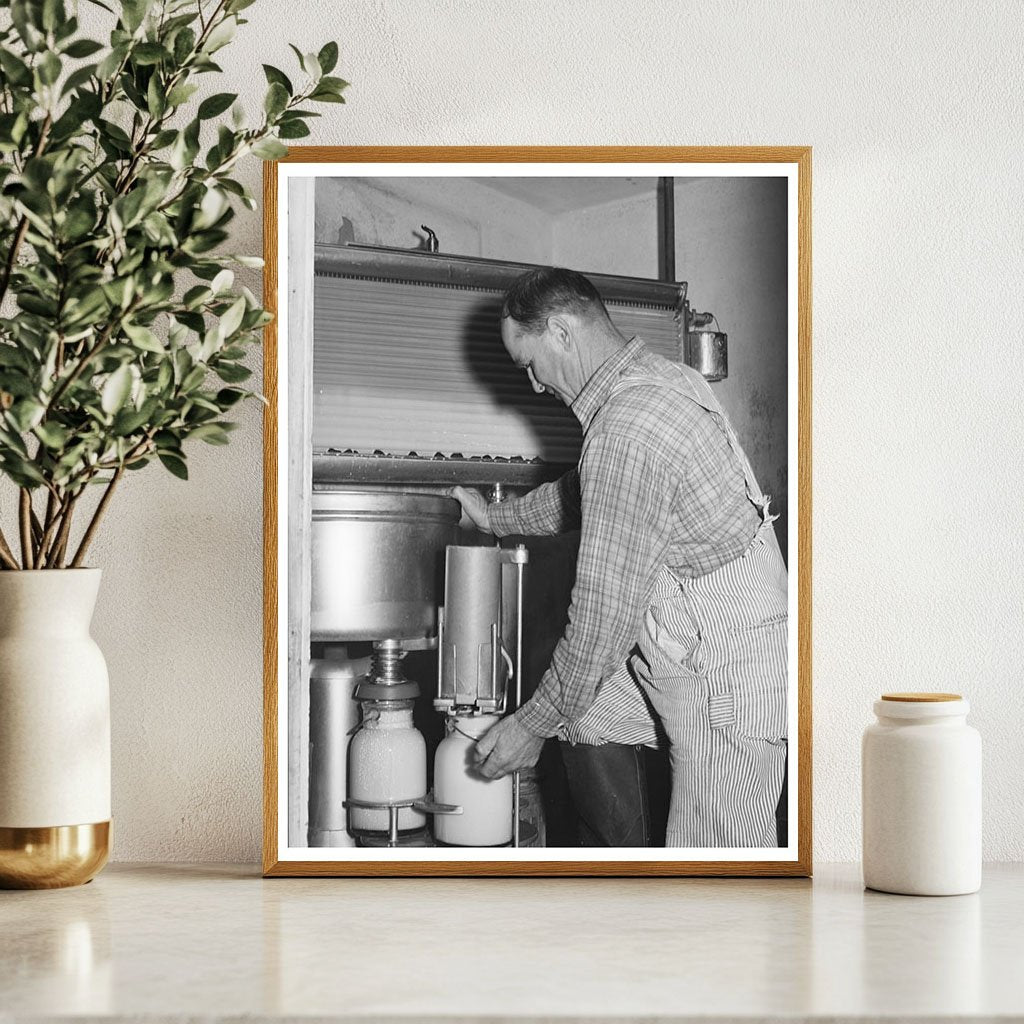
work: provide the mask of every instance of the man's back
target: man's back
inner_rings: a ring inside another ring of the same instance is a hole
[[[634,339],[592,382],[594,390],[587,396],[596,408],[587,426],[580,471],[582,477],[593,469],[607,477],[604,486],[637,491],[653,486],[656,479],[666,489],[662,527],[668,534],[669,549],[666,561],[680,576],[703,576],[743,554],[760,525],[760,516],[747,496],[742,464],[730,445],[726,431],[709,411],[698,404],[699,395],[686,376],[688,371],[662,358]],[[614,438],[643,450],[645,464],[657,467],[658,473],[633,474],[629,465],[619,465],[611,475],[605,461],[587,458],[598,447],[602,447]]]

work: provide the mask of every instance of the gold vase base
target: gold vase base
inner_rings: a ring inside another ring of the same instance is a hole
[[[12,828],[0,826],[0,889],[42,889],[68,887],[84,884],[96,876],[109,860],[111,821],[88,824],[45,827]]]

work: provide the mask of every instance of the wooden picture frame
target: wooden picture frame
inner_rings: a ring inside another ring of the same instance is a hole
[[[276,316],[264,332],[264,625],[264,800],[263,873],[267,876],[810,876],[812,867],[811,658],[811,149],[804,147],[293,147],[283,160],[264,165],[264,306]],[[551,176],[623,173],[678,178],[682,168],[712,177],[768,175],[785,177],[788,183],[787,235],[788,462],[797,461],[796,486],[789,482],[790,520],[798,525],[788,549],[798,568],[790,574],[790,618],[796,613],[798,629],[790,642],[790,832],[784,858],[768,852],[674,858],[672,853],[589,856],[585,849],[524,855],[520,850],[454,857],[390,850],[304,852],[297,830],[304,798],[302,757],[308,757],[308,708],[302,700],[302,679],[308,679],[310,566],[308,513],[312,480],[312,383],[314,179],[329,172],[343,177],[376,174],[384,165],[408,174],[464,175],[546,170]],[[280,551],[301,552],[289,566],[281,562]]]

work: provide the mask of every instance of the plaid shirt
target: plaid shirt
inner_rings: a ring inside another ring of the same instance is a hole
[[[555,482],[538,487],[525,496],[489,507],[489,522],[497,536],[553,534],[580,527],[581,540],[568,624],[534,696],[517,713],[520,723],[538,736],[560,735],[592,705],[601,682],[620,668],[638,638],[657,574],[666,565],[679,577],[702,577],[739,557],[747,549],[761,521],[746,493],[743,471],[722,430],[702,407],[653,382],[681,373],[678,367],[647,349],[637,338],[599,367],[571,406],[585,431],[579,466]],[[626,381],[632,386],[619,395],[611,392]]]

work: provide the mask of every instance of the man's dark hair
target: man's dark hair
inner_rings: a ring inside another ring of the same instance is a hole
[[[574,271],[556,267],[546,267],[530,271],[517,278],[506,291],[502,316],[511,318],[532,334],[543,330],[549,317],[561,311],[584,315],[607,317],[607,311],[598,291],[586,277]]]

